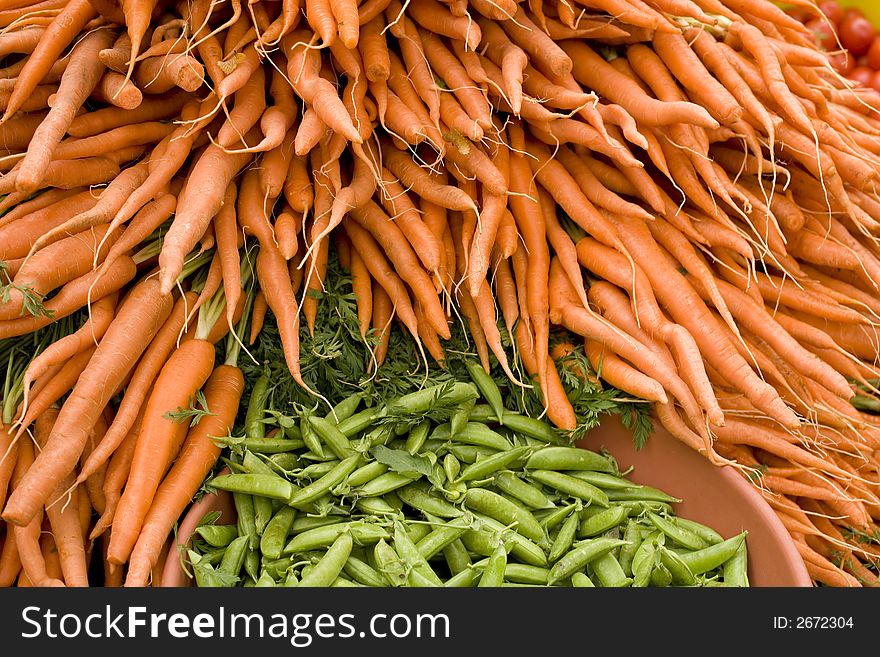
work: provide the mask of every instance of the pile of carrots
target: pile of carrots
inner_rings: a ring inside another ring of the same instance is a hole
[[[1,345],[79,313],[84,322],[27,365],[6,433],[1,433],[0,498],[5,526],[0,583],[77,584],[93,540],[103,537],[108,581],[118,582],[143,545],[158,551],[219,455],[209,436],[229,432],[242,394],[236,347],[224,364],[215,363],[214,343],[253,340],[267,312],[274,313],[291,376],[305,386],[299,367],[300,330],[312,331],[332,247],[351,276],[361,334],[377,338],[371,358],[380,367],[393,325],[410,334],[439,367],[451,321],[466,324],[485,369],[494,358],[513,380],[518,358],[543,396],[547,417],[563,431],[577,422],[558,375],[568,361],[550,356],[550,332],[565,328],[604,381],[654,405],[656,419],[672,434],[718,464],[733,464],[764,490],[817,582],[837,587],[879,583],[880,422],[851,405],[854,394],[879,395],[880,247],[880,94],[842,78],[800,22],[765,0],[418,0],[196,1],[0,0],[0,174]],[[59,551],[61,575],[52,571],[38,540],[44,514]],[[200,393],[212,412],[182,423],[173,413],[192,406]],[[820,15],[812,0],[797,0],[799,9]]]

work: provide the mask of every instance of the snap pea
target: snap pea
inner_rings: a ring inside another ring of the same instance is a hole
[[[733,586],[744,587],[749,586],[747,570],[748,560],[747,555],[746,542],[743,541],[733,556],[726,560],[722,565],[724,582]]]
[[[213,547],[225,547],[234,539],[238,536],[238,529],[237,525],[230,524],[218,525],[211,524],[207,525],[202,525],[196,528],[195,533],[203,539],[209,545]]]
[[[356,469],[361,462],[362,457],[357,453],[340,461],[336,466],[323,476],[295,493],[286,502],[291,506],[302,508],[321,496],[343,481],[352,472]]]
[[[312,415],[308,415],[308,421],[315,432],[334,454],[340,459],[344,459],[355,453],[348,438],[342,433],[338,427],[323,417]]]
[[[398,587],[406,585],[408,574],[408,569],[393,547],[382,538],[375,545],[373,551],[373,558],[377,572],[381,573],[392,587]]]
[[[371,461],[371,462],[356,469],[346,478],[345,483],[350,487],[355,488],[383,474],[388,471],[388,466],[378,461]]]
[[[348,419],[353,415],[361,403],[363,396],[360,392],[353,394],[336,404],[325,417],[326,420],[335,426]]]
[[[580,572],[575,572],[571,577],[571,582],[573,587],[596,587],[591,578],[584,573]]]
[[[343,588],[362,587],[363,585],[352,581],[341,576],[339,576],[334,580],[330,586],[333,588]]]
[[[505,578],[505,570],[507,563],[507,549],[502,541],[500,541],[489,558],[482,570],[482,573],[477,583],[477,587],[500,587]]]
[[[539,519],[540,523],[548,532],[564,521],[572,512],[577,506],[576,502],[568,505],[554,508],[543,514]]]
[[[269,573],[264,570],[260,574],[256,581],[255,586],[258,587],[275,587],[276,583],[274,579]]]
[[[672,583],[684,586],[693,586],[696,582],[696,578],[687,565],[682,561],[678,555],[669,550],[664,546],[660,546],[658,551],[662,565],[669,571],[672,579]]]
[[[531,451],[531,447],[520,447],[496,453],[477,460],[464,468],[457,477],[457,481],[466,482],[484,478],[502,469],[526,456]]]
[[[464,532],[471,526],[472,522],[470,518],[460,516],[451,520],[447,523],[441,526],[435,528],[422,538],[416,542],[416,547],[424,559],[429,560],[437,554],[444,550],[448,545],[459,539]]]
[[[323,445],[319,437],[308,420],[308,415],[304,415],[300,424],[300,431],[304,442],[309,451],[322,460],[325,456]]]
[[[430,492],[430,488],[427,482],[414,482],[395,490],[397,494],[404,503],[417,510],[435,515],[444,518],[450,518],[462,515],[462,510]]]
[[[623,538],[627,541],[627,544],[621,547],[618,557],[622,568],[627,575],[632,576],[632,571],[633,559],[638,548],[641,544],[642,539],[641,530],[637,521],[631,518],[627,523]]]
[[[255,530],[258,536],[261,536],[266,526],[271,519],[274,512],[271,499],[261,496],[253,496],[254,510],[254,518]]]
[[[373,587],[383,587],[387,586],[387,582],[382,574],[378,572],[369,564],[355,555],[351,554],[343,567],[343,571],[353,580],[363,585]]]
[[[559,444],[562,439],[559,432],[546,422],[517,413],[505,411],[499,420],[502,425],[516,433],[531,437],[541,441],[544,443]]]
[[[324,516],[297,516],[291,526],[289,533],[291,535],[295,535],[309,530],[340,523],[346,519],[342,516],[336,515],[326,515]]]
[[[504,576],[505,581],[527,584],[546,586],[549,578],[550,571],[548,568],[535,566],[510,561],[505,565]]]
[[[283,587],[294,587],[298,585],[299,581],[298,577],[293,569],[288,571],[286,576],[282,584]]]
[[[513,445],[501,434],[493,430],[484,424],[476,422],[468,422],[454,437],[454,441],[476,446],[489,448],[501,451],[512,449]],[[447,422],[436,427],[430,436],[434,439],[441,440],[448,440],[453,439],[451,432],[451,424]]]
[[[277,476],[274,470],[254,452],[246,449],[242,458],[241,465],[246,472],[246,473],[257,474],[264,474]]]
[[[411,429],[408,434],[405,444],[405,450],[414,455],[420,451],[426,442],[431,426],[430,420],[425,419]]]
[[[340,433],[341,433],[349,439],[365,430],[372,425],[378,412],[378,408],[372,407],[358,412],[345,419],[341,420],[336,426]]]
[[[722,542],[724,540],[722,536],[713,529],[701,523],[685,518],[672,515],[667,518],[672,523],[690,531],[696,534],[705,541],[707,545],[710,545]]]
[[[611,489],[606,490],[608,499],[612,501],[635,501],[654,502],[671,504],[681,502],[681,500],[670,495],[658,489],[648,486],[633,486],[629,488]]]
[[[606,509],[581,521],[577,533],[579,538],[585,538],[598,535],[622,524],[629,514],[628,510],[624,507],[613,505]]]
[[[490,457],[492,455],[506,452],[491,448],[481,447],[473,445],[451,444],[446,444],[446,450],[458,459],[461,463],[472,464],[481,459]]]
[[[419,478],[422,475],[409,475],[397,472],[391,472],[389,471],[368,481],[354,491],[357,495],[365,497],[380,496],[409,484]]]
[[[226,551],[226,547],[221,548],[215,548],[205,552],[200,555],[199,564],[216,565],[220,563]]]
[[[659,530],[653,532],[646,537],[639,546],[634,555],[632,563],[633,581],[633,587],[645,587],[649,585],[656,560],[656,554],[658,543],[661,539],[663,535]]]
[[[388,504],[390,506],[400,513],[403,510],[404,504],[398,494],[399,489],[387,493],[382,497]]]
[[[564,471],[573,470],[590,470],[611,473],[615,473],[615,466],[610,459],[595,452],[580,448],[560,446],[549,446],[537,450],[530,456],[526,464],[526,469],[537,470]]]
[[[489,404],[483,403],[478,403],[471,409],[469,419],[474,422],[489,423],[499,423],[499,420],[494,411]]]
[[[474,587],[482,572],[474,565],[469,567],[454,575],[444,583],[444,587],[449,588],[467,588]]]
[[[301,578],[298,587],[325,587],[333,583],[340,574],[349,558],[353,545],[353,539],[349,533],[343,532],[338,535],[325,554],[308,574]]]
[[[673,580],[672,574],[666,566],[662,562],[655,563],[653,571],[651,573],[650,582],[653,587],[669,587]]]
[[[276,422],[282,431],[284,436],[288,439],[295,440],[301,439],[302,437],[298,421],[291,417],[286,416],[276,411],[269,409],[265,411],[275,417]]]
[[[295,491],[295,487],[289,482],[275,474],[226,474],[217,476],[210,480],[209,486],[221,490],[226,490],[238,495],[253,495],[285,501],[289,500]]]
[[[592,484],[605,490],[628,489],[634,486],[633,482],[623,478],[603,472],[599,472],[590,470],[569,470],[564,473]]]
[[[609,497],[605,492],[589,483],[562,473],[549,470],[535,470],[529,473],[530,478],[556,490],[578,498],[584,501],[604,507],[609,507]]]
[[[271,379],[268,371],[264,371],[256,380],[251,391],[244,422],[245,434],[248,438],[265,438],[265,426],[264,421],[265,411],[269,396]]]
[[[475,404],[475,398],[469,398],[459,403],[455,411],[450,419],[450,436],[453,438],[466,426],[469,420],[470,411]]]
[[[306,445],[301,438],[294,439],[290,439],[274,437],[268,438],[254,438],[246,437],[233,443],[236,447],[243,448],[255,453],[268,454],[277,454],[291,452],[301,449]]]
[[[523,535],[511,530],[499,521],[480,513],[473,513],[474,517],[482,522],[483,527],[478,530],[469,530],[462,535],[462,539],[466,546],[470,548],[465,539],[475,534],[478,536],[477,543],[483,550],[474,550],[485,556],[490,556],[495,546],[498,537],[502,536],[510,542],[510,550],[511,554],[527,564],[537,566],[545,566],[547,562],[546,554],[540,546]]]
[[[357,500],[355,505],[361,512],[372,515],[384,516],[385,515],[393,516],[398,514],[399,510],[389,504],[384,497],[362,497]]]
[[[623,545],[626,541],[605,537],[599,537],[578,542],[569,552],[564,555],[552,566],[548,580],[548,584],[552,585],[559,581],[567,578],[575,572],[582,570],[588,563],[617,547]]]
[[[313,463],[295,472],[294,476],[299,480],[306,479],[313,480],[323,476],[329,472],[341,462],[338,459],[333,458],[319,463]],[[307,454],[302,456],[307,459]]]
[[[747,532],[745,531],[720,543],[696,551],[680,554],[680,558],[688,567],[694,575],[700,575],[720,566],[729,559],[734,556],[745,540]]]
[[[513,525],[513,530],[539,544],[547,541],[547,536],[544,529],[528,509],[493,491],[481,488],[469,488],[464,496],[464,505],[468,508],[486,515],[506,525]]]
[[[420,522],[408,523],[406,529],[407,534],[411,542],[415,544],[431,533],[433,529],[429,524]]]
[[[578,515],[573,509],[561,526],[559,531],[552,542],[548,556],[548,561],[552,563],[557,561],[563,555],[568,552],[572,545],[575,537],[580,520]]]
[[[405,526],[399,521],[395,521],[393,535],[393,547],[408,570],[407,582],[412,586],[443,586],[443,583],[420,552],[408,534]]]
[[[480,363],[472,360],[466,360],[466,367],[469,375],[483,397],[487,402],[493,413],[496,418],[503,423],[503,415],[505,411],[501,391],[492,376],[485,371]]]
[[[471,566],[471,559],[467,549],[458,537],[443,548],[442,552],[450,572],[452,575],[456,575],[467,569]]]
[[[244,535],[236,538],[228,545],[217,568],[218,572],[231,576],[238,576],[243,566],[248,550],[248,536]]]
[[[324,547],[332,543],[340,534],[348,533],[356,543],[361,544],[374,543],[382,538],[387,538],[391,535],[387,529],[374,523],[360,520],[333,524],[308,530],[295,535],[291,539],[284,547],[282,554],[288,555]]]
[[[534,509],[550,509],[555,507],[554,503],[538,488],[524,481],[514,473],[508,470],[494,473],[493,481],[494,486],[511,497]]]
[[[293,507],[283,506],[275,513],[264,529],[260,541],[260,550],[264,557],[271,559],[278,559],[281,555],[285,542],[295,520],[297,512]]]
[[[246,552],[244,564],[244,568],[251,580],[255,582],[259,578],[260,564],[260,556],[256,549],[250,548]]]
[[[268,561],[263,561],[262,566],[263,572],[267,572],[272,576],[274,580],[280,580],[284,578],[294,562],[288,558],[281,558]]]
[[[451,453],[447,453],[444,457],[442,463],[447,480],[452,481],[456,480],[461,470],[461,462]]]
[[[673,541],[690,550],[700,550],[709,546],[700,536],[691,531],[673,523],[667,519],[655,513],[648,513],[647,516],[651,523]]]
[[[258,538],[256,534],[254,515],[253,499],[251,495],[245,493],[233,492],[233,500],[237,515],[237,523],[238,535],[249,537],[249,543],[252,547],[256,547]]]
[[[388,415],[420,414],[431,410],[437,403],[438,398],[442,398],[445,404],[454,405],[471,398],[476,398],[479,393],[474,384],[463,382],[453,382],[434,385],[402,396],[387,402],[379,415],[383,416]]]
[[[634,580],[627,576],[620,565],[612,550],[595,559],[589,563],[593,573],[602,585],[609,588],[615,587],[617,588],[630,586]]]

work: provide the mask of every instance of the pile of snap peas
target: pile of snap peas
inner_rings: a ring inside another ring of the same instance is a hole
[[[237,513],[236,524],[214,524],[215,517],[206,517],[195,533],[187,558],[198,586],[468,587],[529,586],[611,587],[706,586],[748,586],[746,532],[726,539],[708,526],[676,516],[672,504],[680,501],[660,490],[628,481],[611,455],[574,447],[551,424],[505,409],[499,388],[478,364],[468,364],[471,380],[444,383],[371,406],[359,393],[339,403],[326,416],[308,412],[292,418],[265,408],[267,381],[258,379],[252,392],[242,434],[227,438],[226,470],[207,481],[205,489],[231,492]]]

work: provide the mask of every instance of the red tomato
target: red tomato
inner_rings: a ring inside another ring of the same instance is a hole
[[[818,7],[823,14],[836,26],[840,24],[844,17],[844,8],[835,0],[824,0],[818,4]]]
[[[873,69],[866,67],[855,67],[848,75],[849,79],[853,80],[864,86],[869,86],[871,79],[876,73]]]
[[[812,18],[805,25],[813,35],[816,43],[821,48],[827,50],[838,50],[837,37],[833,27],[829,24],[827,20],[820,18]]]
[[[875,69],[880,69],[880,36],[877,36],[873,41],[867,53],[866,59],[869,66]]]
[[[865,53],[871,45],[876,35],[876,31],[872,24],[867,19],[862,16],[852,14],[846,17],[840,25],[839,31],[842,43],[844,47],[857,56]]]
[[[827,56],[834,69],[841,75],[846,76],[857,66],[857,63],[852,55],[845,52],[836,52]]]

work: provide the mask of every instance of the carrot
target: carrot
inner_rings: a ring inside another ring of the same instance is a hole
[[[418,208],[396,178],[388,170],[383,168],[381,172],[382,176],[379,185],[381,192],[381,203],[387,213],[385,220],[389,217],[404,235],[427,272],[434,272],[439,268],[441,246],[439,242],[420,216]],[[380,216],[376,208],[370,208],[371,215],[375,215],[374,219]],[[366,203],[365,208],[370,205]]]
[[[212,414],[203,417],[189,432],[177,459],[157,490],[132,551],[125,582],[126,586],[146,586],[148,576],[173,526],[201,485],[204,478],[215,464],[221,450],[212,438],[226,435],[231,430],[244,386],[243,374],[237,367],[228,364],[218,366],[212,373],[205,386],[205,398]]]
[[[79,138],[92,136],[127,125],[138,123],[163,120],[177,116],[190,98],[188,94],[179,89],[175,89],[165,94],[147,96],[136,108],[128,110],[116,107],[103,108],[77,115],[71,123],[67,131],[70,136]]]
[[[265,83],[266,75],[263,67],[258,67],[244,85],[235,92],[233,108],[228,112],[226,120],[218,132],[216,138],[216,143],[227,150],[233,148],[239,141],[244,139],[244,135],[254,127],[266,111],[266,104]],[[244,147],[250,151],[251,146],[244,142]]]
[[[177,452],[186,435],[187,424],[168,416],[180,409],[190,408],[194,402],[195,396],[207,380],[213,370],[215,351],[211,343],[197,335],[194,339],[188,340],[172,353],[157,376],[147,404],[141,429],[141,438],[137,442],[129,476],[117,509],[117,518],[113,525],[107,559],[112,563],[121,564],[127,562],[164,473]]]
[[[490,265],[489,258],[492,247],[495,243],[504,212],[506,208],[506,198],[491,194],[487,194],[483,200],[482,209],[467,259],[467,270],[465,274],[471,296],[476,299],[480,292]]]
[[[139,210],[121,235],[112,246],[99,270],[99,274],[113,266],[118,258],[134,248],[147,237],[167,219],[171,216],[176,207],[177,200],[173,194],[163,193],[158,196]]]
[[[389,79],[390,74],[390,60],[388,48],[383,31],[383,21],[377,16],[361,25],[357,47],[361,54],[367,79],[372,82]]]
[[[121,0],[121,10],[124,16],[127,33],[130,43],[131,57],[128,67],[126,78],[131,78],[137,56],[141,49],[142,42],[151,24],[151,16],[159,0]]]
[[[548,419],[561,429],[566,430],[574,430],[577,425],[577,418],[571,403],[559,377],[556,365],[548,358],[547,369],[543,376],[547,382],[546,387],[541,388],[544,405],[546,409]],[[529,375],[533,377],[537,375],[537,363],[533,347],[534,343],[534,337],[530,335],[525,323],[518,323],[516,330],[516,340],[519,347],[520,357]]]
[[[185,52],[167,56],[154,56],[138,61],[134,69],[132,79],[134,83],[144,94],[161,94],[179,88],[187,92],[195,92],[204,84],[205,72],[204,66],[195,58]]]
[[[604,350],[602,344],[585,338],[585,351],[593,368],[599,376],[607,381],[612,385],[638,398],[663,404],[667,403],[668,399],[662,385],[654,379],[643,374],[619,358],[614,352]]]
[[[2,117],[0,123],[7,121],[20,108],[64,50],[89,21],[96,17],[97,13],[88,0],[72,0],[64,4],[64,8],[46,29],[34,50],[27,59]]]
[[[408,188],[427,201],[448,209],[461,211],[476,210],[475,202],[466,192],[455,186],[441,184],[434,180],[429,173],[414,163],[412,159],[404,153],[390,148],[384,151],[383,164]]]
[[[8,487],[13,474],[17,457],[18,444],[14,437],[13,427],[4,424],[0,424],[0,504],[5,505],[6,498],[8,493]],[[1,582],[0,586],[4,586]]]
[[[373,306],[371,316],[372,335],[377,340],[372,350],[373,362],[377,370],[383,364],[388,347],[391,329],[391,322],[395,313],[395,309],[390,297],[383,287],[373,278],[372,287],[372,294]]]
[[[29,200],[17,204],[6,212],[0,218],[0,227],[33,213],[43,210],[59,202],[84,191],[78,188],[68,189],[62,189],[52,188],[37,194]]]
[[[137,108],[143,100],[143,95],[140,89],[132,82],[116,71],[106,71],[101,78],[92,93],[92,97],[101,102],[127,110],[131,110]]]
[[[12,586],[21,569],[21,564],[18,553],[17,544],[15,538],[14,531],[10,529],[6,534],[0,552],[0,587],[6,588]]]
[[[221,208],[227,187],[239,170],[250,161],[249,154],[227,154],[219,146],[211,144],[199,157],[188,179],[189,183],[181,193],[175,218],[164,238],[162,250],[159,257],[161,290],[166,294],[170,291],[182,269],[185,256],[196,245],[212,219]]]
[[[4,519],[17,525],[24,525],[34,517],[41,505],[45,503],[58,481],[71,472],[83,449],[89,433],[109,400],[171,311],[172,303],[169,296],[162,294],[157,281],[151,277],[138,284],[122,303],[115,318],[80,378],[75,389],[64,405],[45,447],[36,458],[34,467],[25,474],[16,491],[10,496],[3,513]]]
[[[47,116],[37,129],[29,144],[27,153],[21,162],[16,179],[16,190],[31,193],[36,190],[46,177],[48,165],[52,160],[54,152],[77,112],[98,82],[105,68],[97,59],[97,52],[111,43],[112,34],[109,30],[101,29],[90,33],[83,37],[72,50],[69,63],[62,78],[54,103]]]

